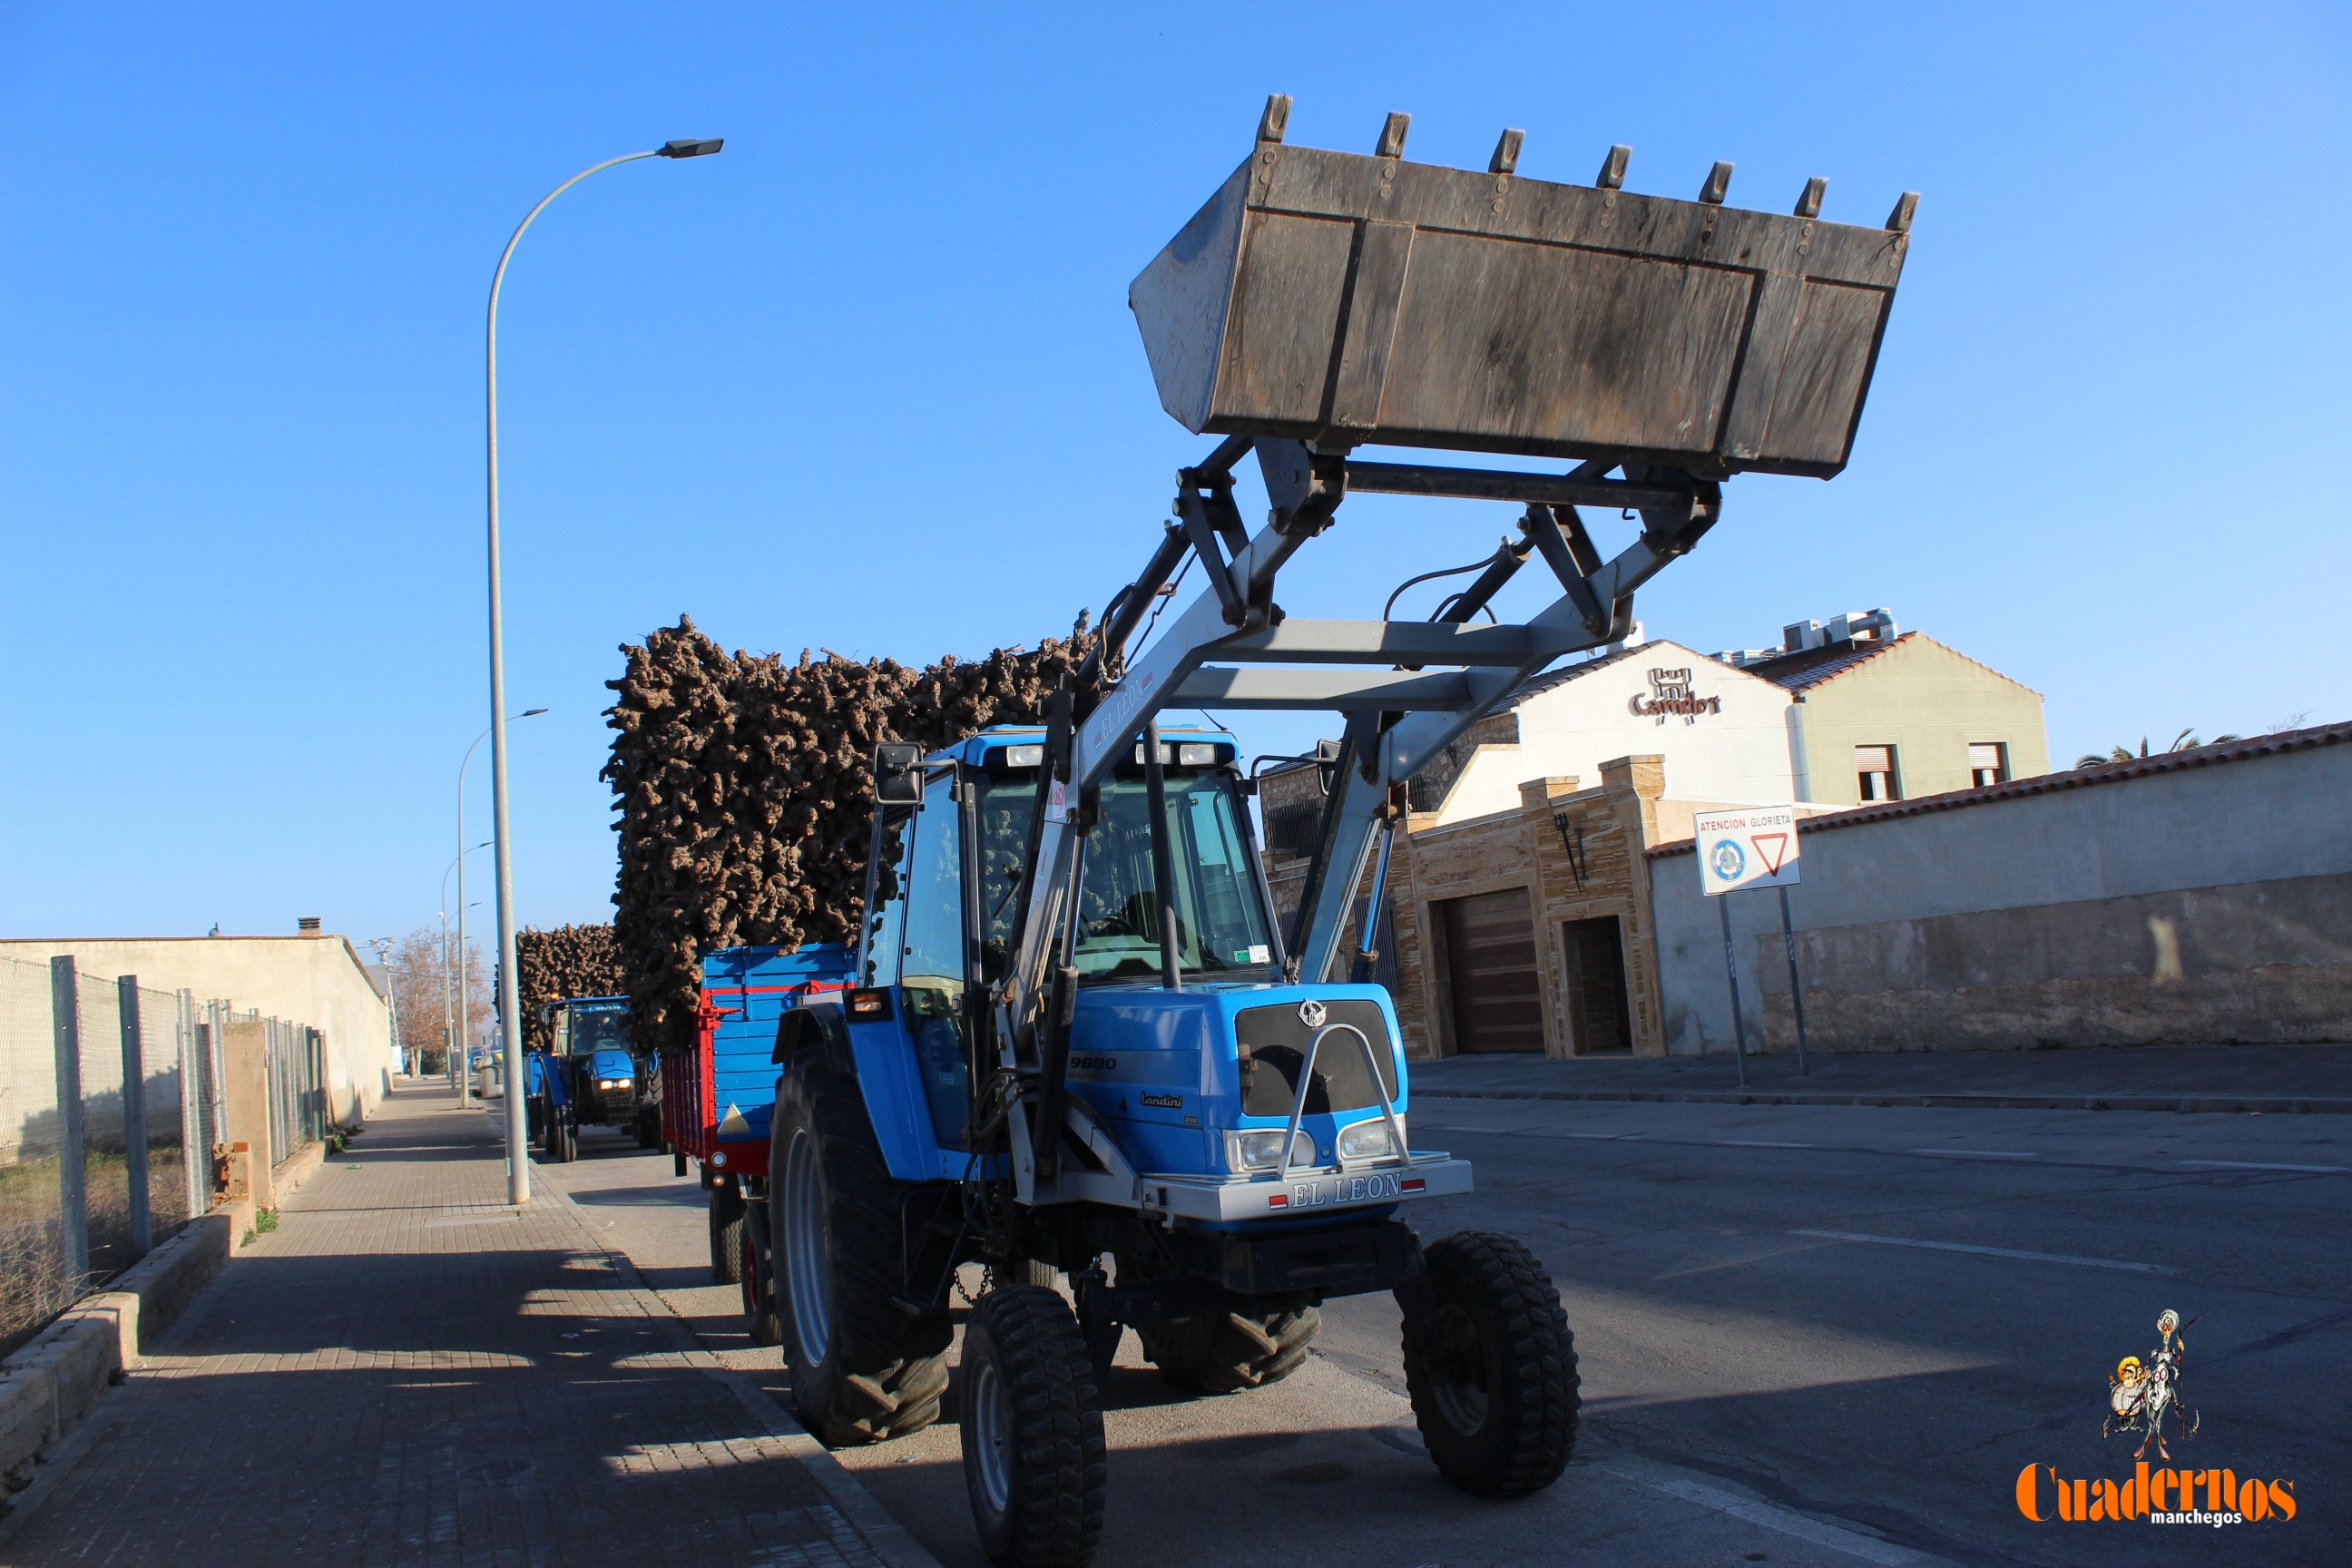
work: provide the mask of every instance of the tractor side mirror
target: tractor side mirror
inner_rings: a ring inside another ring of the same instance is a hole
[[[919,805],[922,794],[919,748],[910,742],[883,742],[877,745],[874,766],[877,799],[886,805]]]

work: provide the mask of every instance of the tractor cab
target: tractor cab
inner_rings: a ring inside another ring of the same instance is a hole
[[[581,1126],[607,1125],[633,1130],[643,1143],[642,1076],[630,1043],[630,1010],[625,996],[565,998],[549,1003],[541,1010],[543,1050],[531,1052],[526,1066],[527,1123],[551,1160],[560,1162],[573,1158]]]
[[[630,1018],[625,997],[598,997],[568,1000],[551,1005],[551,1030],[553,1054],[572,1060],[585,1059],[589,1077],[602,1087],[622,1088],[635,1081],[635,1067],[629,1038]]]
[[[1405,1077],[1393,1005],[1378,984],[1289,983],[1232,734],[1220,731],[1171,728],[1160,731],[1160,793],[1171,875],[1162,898],[1151,829],[1152,783],[1142,742],[1104,778],[1087,839],[1068,956],[1076,987],[1066,1043],[1067,1097],[1109,1147],[1071,1171],[1073,1182],[1118,1165],[1172,1180],[1175,1206],[1212,1224],[1261,1220],[1298,1206],[1377,1207],[1405,1195],[1467,1188],[1467,1165],[1436,1156],[1412,1171],[1404,1145]],[[921,1079],[923,1116],[896,1142],[893,1175],[922,1180],[970,1163],[972,1128],[986,1120],[972,1093],[975,1032],[991,989],[1002,980],[1041,792],[1045,731],[1005,726],[923,759],[898,792],[910,798],[877,808],[877,894],[855,969],[866,1017],[853,1005],[852,1037],[880,1058],[901,1052]]]

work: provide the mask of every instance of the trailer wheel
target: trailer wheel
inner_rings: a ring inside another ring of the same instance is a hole
[[[740,1226],[741,1240],[739,1267],[748,1336],[751,1344],[762,1348],[778,1346],[783,1342],[772,1272],[763,1265],[757,1224],[748,1219]]]
[[[720,1178],[709,1188],[708,1220],[712,1275],[718,1283],[740,1283],[743,1277],[745,1204],[739,1189],[730,1178]]]
[[[906,1257],[902,1199],[908,1187],[890,1178],[855,1077],[805,1055],[780,1081],[772,1124],[769,1227],[776,1297],[797,1410],[804,1425],[830,1446],[865,1444],[903,1436],[934,1423],[949,1380],[944,1361],[952,1331],[944,1309],[911,1313],[898,1305]]]
[[[1570,1459],[1577,1432],[1580,1392],[1572,1334],[1551,1279],[1530,1251],[1514,1237],[1493,1232],[1464,1232],[1436,1242],[1423,1252],[1425,1277],[1395,1291],[1403,1313],[1403,1358],[1409,1394],[1424,1445],[1444,1476],[1467,1491],[1489,1498],[1514,1498],[1540,1490],[1556,1479]]]
[[[1145,1354],[1170,1382],[1203,1393],[1230,1394],[1278,1382],[1298,1368],[1321,1328],[1319,1310],[1310,1307],[1266,1313],[1212,1312],[1142,1324],[1137,1328]]]
[[[651,1107],[640,1107],[635,1113],[634,1130],[636,1145],[643,1150],[652,1150],[658,1145],[658,1126],[657,1112]]]
[[[1100,1535],[1106,1485],[1106,1453],[1098,1392],[1085,1338],[1068,1306],[1057,1293],[1038,1286],[1007,1286],[983,1295],[967,1322],[959,1374],[961,1456],[968,1493],[983,1548],[1001,1568],[1083,1568],[1090,1560]]]

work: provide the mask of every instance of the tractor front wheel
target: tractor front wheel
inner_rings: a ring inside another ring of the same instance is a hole
[[[545,1117],[543,1149],[546,1160],[551,1163],[566,1163],[575,1159],[577,1152],[576,1132],[566,1108],[551,1106]]]
[[[961,1458],[970,1501],[984,1550],[1001,1568],[1081,1568],[1091,1560],[1102,1526],[1107,1464],[1098,1392],[1085,1336],[1066,1302],[1056,1293],[1039,1285],[1001,1287],[982,1296],[967,1321],[959,1372]]]
[[[945,1361],[952,1329],[943,1308],[909,1313],[898,1301],[905,1284],[904,1185],[891,1178],[854,1075],[806,1057],[780,1080],[772,1127],[768,1231],[777,1305],[797,1410],[804,1425],[829,1446],[866,1444],[907,1435],[936,1422],[948,1380]]]
[[[1464,1232],[1434,1243],[1423,1252],[1424,1276],[1395,1290],[1403,1316],[1403,1360],[1410,1399],[1425,1447],[1443,1474],[1458,1487],[1479,1496],[1514,1499],[1551,1485],[1570,1460],[1578,1426],[1580,1393],[1573,1338],[1553,1282],[1531,1252],[1513,1237],[1493,1232]]]

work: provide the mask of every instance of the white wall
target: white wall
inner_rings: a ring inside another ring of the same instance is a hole
[[[2339,726],[2334,742],[2088,784],[2062,782],[1954,809],[1872,816],[1812,829],[1804,836],[1801,885],[1790,893],[1811,1017],[1848,995],[1850,1048],[1902,1048],[1941,1044],[2136,1043],[2143,1039],[2347,1038],[2352,1014],[2332,1013],[2352,971],[2352,728]],[[1751,1046],[1761,1037],[1770,1000],[1785,1006],[1787,982],[1776,896],[1759,890],[1706,899],[1694,857],[1683,851],[1647,858],[1670,1052],[1727,1052],[1734,1046],[1718,903],[1727,901],[1741,967],[1741,1007]]]
[[[109,978],[135,973],[143,988],[161,991],[191,990],[197,1000],[226,999],[240,1011],[253,1011],[317,1028],[325,1036],[331,1118],[359,1121],[389,1091],[391,1076],[397,1067],[387,1006],[346,940],[335,935],[306,936],[29,940],[0,941],[0,955],[44,966],[52,956],[71,953],[83,973]]]
[[[1661,755],[1675,795],[1685,799],[1737,804],[1783,804],[1797,797],[1789,732],[1790,694],[1779,686],[1671,641],[1659,639],[1599,662],[1591,671],[1528,699],[1516,709],[1521,739],[1516,748],[1487,746],[1475,755],[1438,809],[1437,826],[1518,808],[1520,783],[1540,777],[1573,776],[1585,787],[1597,786],[1602,762],[1633,754]],[[1651,670],[1689,669],[1693,695],[1716,700],[1720,710],[1692,716],[1636,714],[1631,708],[1637,698],[1646,705],[1654,697]]]

